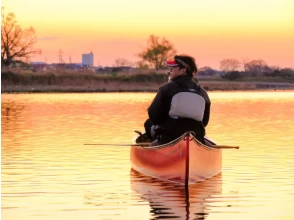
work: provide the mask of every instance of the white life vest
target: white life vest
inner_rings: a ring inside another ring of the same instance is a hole
[[[205,108],[205,100],[203,97],[196,93],[188,92],[180,92],[176,94],[172,97],[172,99],[169,114],[170,118],[178,118],[180,117],[193,119],[197,121],[202,121],[203,119],[204,112]]]

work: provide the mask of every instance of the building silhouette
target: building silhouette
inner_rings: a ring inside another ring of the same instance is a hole
[[[94,56],[92,52],[88,53],[90,54],[82,54],[82,65],[85,66],[89,67],[93,67],[93,64]]]

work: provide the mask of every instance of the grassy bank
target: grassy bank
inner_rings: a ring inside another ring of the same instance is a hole
[[[15,72],[7,71],[1,74],[1,93],[10,92],[102,92],[145,91],[157,91],[159,86],[166,82],[167,82],[167,75],[163,72],[124,73],[110,74],[100,74],[92,72],[38,72],[34,73],[30,72]],[[219,77],[213,78],[199,78],[199,82],[206,90],[244,90],[267,89],[294,89],[294,83],[285,81],[285,79],[261,78],[242,79],[242,81],[228,81],[224,80]]]
[[[4,92],[96,92],[119,91],[156,91],[160,85],[167,81],[167,75],[160,73],[138,74],[99,74],[91,72],[82,72],[48,73],[26,73],[4,72],[1,75],[1,91]]]

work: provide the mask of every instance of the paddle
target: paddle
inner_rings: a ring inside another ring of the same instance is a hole
[[[150,146],[150,143],[146,143],[142,142],[144,143],[132,144],[106,144],[100,143],[96,144],[92,143],[87,143],[83,145],[90,145],[107,146]],[[210,147],[220,149],[239,149],[239,146],[234,146],[218,145],[213,145]]]
[[[98,145],[102,146],[100,145],[107,146],[150,146],[151,143],[147,143],[133,144],[102,144],[104,143],[95,144],[89,143],[87,144],[87,143],[83,145]]]
[[[213,145],[210,147],[214,148],[223,149],[239,149],[239,146],[233,146],[219,145]]]

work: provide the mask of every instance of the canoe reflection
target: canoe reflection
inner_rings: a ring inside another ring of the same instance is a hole
[[[130,175],[131,189],[145,200],[149,201],[152,215],[152,219],[172,218],[187,219],[205,219],[209,212],[209,206],[213,201],[214,197],[221,194],[222,189],[222,175],[221,173],[213,177],[202,182],[190,185],[186,190],[184,185],[179,185],[163,181],[147,176],[145,176],[136,171],[131,168]]]

